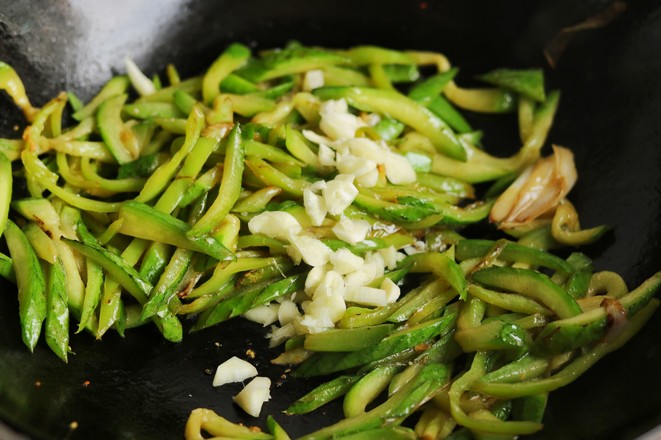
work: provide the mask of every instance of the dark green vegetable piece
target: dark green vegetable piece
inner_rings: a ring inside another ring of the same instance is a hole
[[[442,91],[449,82],[452,81],[458,72],[458,68],[453,68],[445,72],[442,72],[428,78],[416,85],[409,91],[408,96],[412,99],[424,102],[429,101],[435,97],[440,95]]]
[[[206,314],[202,315],[196,324],[194,330],[203,329],[236,316],[240,316],[249,310],[259,305],[266,304],[278,298],[295,292],[304,286],[305,279],[303,274],[297,274],[275,282],[268,282],[250,286],[243,290],[236,292],[236,295],[220,302]]]
[[[363,376],[359,375],[342,375],[317,387],[299,399],[287,408],[284,412],[289,415],[300,414],[306,414],[347,393],[352,386]]]
[[[45,339],[48,345],[56,355],[66,363],[69,346],[69,313],[68,304],[66,275],[62,261],[58,258],[54,264],[50,266],[47,287],[47,313],[45,321]]]
[[[345,56],[314,47],[305,47],[298,45],[293,45],[289,47],[281,50],[274,50],[257,59],[251,59],[248,64],[237,72],[238,75],[256,83],[296,73],[303,72],[340,64],[347,64],[348,60]]]
[[[405,125],[395,119],[387,117],[383,117],[373,128],[375,132],[384,140],[389,141],[398,138],[404,130]]]
[[[517,323],[508,322],[504,320],[497,319],[471,328],[458,330],[455,334],[455,338],[465,352],[484,351],[510,349],[520,349],[525,345],[526,337],[525,332]]]
[[[398,425],[402,419],[406,418],[437,393],[439,387],[447,381],[449,374],[447,367],[441,364],[426,364],[416,376],[383,403],[368,412],[352,417],[344,419],[335,424],[302,437],[305,440],[334,438],[388,426]]]
[[[164,161],[163,155],[156,153],[144,155],[133,161],[122,164],[118,169],[117,179],[120,179],[132,177],[147,177],[151,175]]]
[[[539,69],[517,70],[509,69],[497,69],[478,76],[479,79],[490,84],[505,88],[522,94],[538,102],[544,102],[546,98],[545,96],[543,71]]]
[[[546,276],[533,270],[507,267],[489,267],[474,272],[472,276],[473,280],[488,287],[518,293],[533,298],[546,306],[562,319],[572,317],[582,313],[581,308],[571,296]]]
[[[422,253],[409,256],[401,263],[404,266],[410,266],[411,273],[432,273],[441,279],[447,281],[454,290],[459,294],[462,299],[465,299],[468,286],[468,284],[462,270],[457,263],[445,254],[436,252]]]
[[[153,286],[145,280],[134,268],[126,263],[122,258],[97,244],[89,241],[85,242],[62,238],[64,242],[87,257],[93,260],[107,271],[108,275],[113,278],[141,304],[145,303]]]
[[[12,282],[16,282],[12,259],[6,255],[0,252],[0,276]]]
[[[306,336],[304,344],[304,349],[321,352],[343,352],[361,350],[377,343],[392,331],[394,326],[389,324],[383,324],[379,325],[362,327],[349,329],[330,329],[322,332],[310,334]]]
[[[439,95],[424,103],[427,107],[430,110],[449,125],[453,129],[459,133],[468,133],[472,131],[472,128],[468,122],[459,111],[456,110],[446,99]]]
[[[606,300],[604,307],[600,307],[567,319],[558,320],[550,323],[544,328],[535,341],[534,349],[542,353],[563,353],[585,345],[598,340],[604,336],[608,330],[611,319],[608,314],[624,313],[627,319],[631,319],[641,308],[645,306],[661,287],[661,272],[658,272],[635,289],[618,300],[614,299]]]
[[[47,314],[47,301],[45,277],[38,259],[34,251],[26,237],[17,225],[9,219],[6,224],[5,237],[13,262],[18,290],[19,310],[23,341],[32,352],[38,341],[41,332],[42,324]]]
[[[384,72],[392,83],[407,83],[416,81],[420,77],[420,73],[416,65],[412,64],[408,65],[404,64],[384,64],[383,67]]]
[[[566,385],[578,378],[597,362],[606,355],[620,348],[634,336],[654,314],[660,303],[657,299],[653,298],[631,319],[627,325],[610,340],[595,345],[552,376],[515,383],[486,383],[478,380],[473,387],[477,391],[494,397],[508,399],[550,392]]]
[[[230,211],[240,196],[242,185],[242,176],[244,168],[245,149],[241,137],[241,130],[237,123],[228,136],[223,172],[217,197],[205,213],[191,229],[186,232],[186,236],[195,241],[206,241],[206,235],[210,233]]]
[[[408,348],[414,347],[418,344],[429,340],[448,331],[454,317],[450,315],[445,317],[422,323],[391,334],[374,345],[348,354],[338,353],[323,354],[306,362],[293,373],[298,377],[309,377],[327,374],[348,369],[381,359],[394,353],[402,351]]]
[[[569,274],[574,272],[574,267],[568,262],[545,251],[537,249],[527,246],[508,242],[502,249],[497,258],[509,263],[520,262],[526,263],[536,266],[540,266]],[[463,239],[457,244],[455,257],[460,261],[471,258],[479,258],[484,256],[492,249],[496,242],[491,240],[471,239]]]
[[[173,296],[176,295],[179,285],[187,271],[193,257],[193,252],[179,247],[174,253],[163,273],[150,293],[147,303],[143,306],[143,310],[140,319],[145,320],[160,312],[163,308],[167,309],[169,303]]]
[[[259,91],[259,87],[254,83],[233,73],[231,73],[224,78],[221,82],[220,85],[221,92],[225,93],[240,94],[246,94],[255,92]]]
[[[512,402],[512,417],[516,420],[520,420],[531,421],[541,423],[543,419],[544,414],[548,400],[549,394],[547,393],[541,393],[514,399]]]
[[[233,253],[217,240],[211,237],[199,238],[188,238],[187,233],[191,228],[189,224],[170,215],[161,212],[146,204],[129,200],[123,204],[119,211],[119,218],[121,222],[119,232],[134,237],[165,243],[200,252],[220,260],[234,259]]]

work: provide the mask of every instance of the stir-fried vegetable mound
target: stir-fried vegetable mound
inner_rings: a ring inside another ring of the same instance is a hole
[[[442,54],[364,46],[338,50],[293,45],[256,54],[242,44],[232,44],[199,76],[181,80],[174,66],[168,66],[165,79],[147,76],[129,59],[126,74],[112,78],[87,104],[64,92],[40,108],[33,107],[15,70],[0,62],[0,88],[6,91],[30,122],[20,139],[0,139],[0,228],[6,253],[0,253],[0,275],[16,284],[23,341],[33,351],[42,338],[64,362],[70,357],[69,334],[72,326],[99,339],[112,330],[123,335],[135,327],[154,324],[168,341],[181,342],[187,330],[198,331],[238,316],[266,326],[276,364],[293,368],[295,377],[328,376],[328,381],[290,404],[288,415],[306,414],[342,397],[345,419],[303,437],[308,439],[345,438],[505,439],[539,431],[549,392],[571,382],[604,356],[627,342],[655,312],[661,272],[631,290],[616,273],[596,270],[590,258],[577,249],[604,234],[606,226],[582,229],[568,196],[578,177],[570,149],[548,144],[548,136],[559,102],[559,91],[546,91],[542,71],[499,69],[480,76],[483,88],[462,88],[464,79]],[[209,409],[197,409],[190,415],[185,438],[289,438],[275,419],[269,417],[267,433],[229,422]],[[509,113],[518,123],[520,149],[511,157],[500,157],[482,146],[489,135],[474,125],[473,113]],[[238,397],[257,415],[269,392],[264,384],[256,407],[247,392]],[[560,246],[572,247],[567,259],[549,252]],[[485,230],[485,236],[468,236],[468,230]]]

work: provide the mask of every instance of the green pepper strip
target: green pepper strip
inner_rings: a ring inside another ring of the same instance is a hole
[[[85,292],[81,316],[78,327],[77,333],[81,332],[87,325],[98,306],[101,298],[101,294],[104,281],[104,275],[102,267],[91,259],[87,258],[86,261],[86,277]]]
[[[530,264],[534,266],[542,266],[557,271],[565,272],[569,274],[574,272],[573,266],[566,261],[547,252],[530,247],[514,243],[507,242],[498,256],[498,259],[505,261],[509,263],[521,262]],[[456,247],[456,258],[460,261],[471,258],[483,257],[495,245],[496,241],[473,239],[464,239],[459,242]]]
[[[410,273],[432,273],[436,276],[447,281],[450,285],[459,295],[461,299],[466,299],[468,284],[461,269],[458,264],[446,255],[441,253],[421,253],[408,256],[401,264],[405,266],[410,264]]]
[[[104,86],[98,94],[86,105],[82,109],[75,112],[72,116],[74,119],[80,121],[93,115],[99,106],[110,97],[123,94],[127,92],[130,82],[127,76],[124,75],[111,78]]]
[[[215,200],[205,213],[199,220],[187,233],[187,237],[198,239],[210,233],[229,212],[240,196],[244,164],[245,150],[241,138],[241,131],[237,123],[230,133],[227,142],[227,147],[222,176],[218,194]]]
[[[370,75],[372,84],[377,88],[383,90],[395,90],[392,82],[386,72],[383,65],[379,62],[369,64],[367,68]]]
[[[46,139],[43,135],[48,121],[52,114],[56,114],[58,109],[64,105],[66,101],[66,95],[62,93],[50,101],[41,109],[34,116],[32,124],[27,127],[23,133],[23,139],[25,142],[25,149],[28,149],[33,152],[41,153],[44,148],[42,148],[42,143],[47,143]]]
[[[112,163],[116,161],[107,147],[104,142],[88,141],[84,141],[68,140],[64,141],[57,139],[48,140],[48,145],[54,150],[71,156],[82,157],[88,157],[106,163]]]
[[[268,203],[275,197],[279,195],[282,191],[280,188],[273,186],[269,186],[258,190],[248,196],[241,199],[233,206],[232,211],[234,212],[243,214],[248,213],[255,213],[263,211]]]
[[[70,185],[87,190],[88,193],[92,193],[99,190],[100,186],[98,182],[90,181],[79,174],[72,171],[71,167],[69,165],[67,155],[63,153],[57,152],[56,155],[56,160],[58,171],[64,180]]]
[[[188,114],[190,112],[183,113],[174,103],[147,101],[136,101],[136,102],[124,105],[122,111],[125,115],[138,119],[165,118],[179,118]]]
[[[203,101],[208,105],[212,104],[214,99],[220,94],[220,86],[222,81],[233,72],[246,64],[251,54],[250,49],[241,44],[234,43],[227,48],[214,62],[207,71],[202,80],[202,89]]]
[[[549,323],[538,336],[535,344],[537,349],[542,352],[561,353],[569,351],[601,338],[608,330],[609,317],[604,307],[599,307],[571,318],[559,320]],[[657,272],[634,290],[620,298],[619,302],[629,318],[635,315],[641,308],[645,306],[661,287],[661,272]],[[611,300],[618,301],[616,298]]]
[[[500,68],[478,76],[480,80],[496,86],[511,90],[520,94],[530,99],[540,102],[544,102],[546,98],[544,88],[544,78],[542,69],[527,69],[517,70]]]
[[[125,125],[121,118],[121,111],[128,97],[127,93],[115,96],[109,98],[100,105],[97,114],[97,126],[103,140],[113,156],[120,165],[136,159],[139,151],[135,151],[127,145],[126,137],[130,130]]]
[[[296,197],[302,197],[304,189],[309,186],[309,182],[302,179],[293,179],[275,168],[260,158],[254,157],[249,159],[246,159],[245,164],[252,173],[262,182],[268,186],[277,186],[287,193]]]
[[[46,283],[41,266],[35,253],[24,234],[14,222],[8,219],[5,231],[5,237],[13,263],[18,290],[19,310],[23,342],[32,352],[37,343],[41,332],[42,324],[47,314],[47,306]]]
[[[148,179],[143,189],[135,200],[141,202],[148,202],[161,193],[170,181],[175,175],[180,164],[184,160],[194,147],[200,137],[200,133],[204,125],[204,115],[200,107],[196,106],[191,113],[186,122],[186,133],[184,143],[168,162],[157,169]]]
[[[519,349],[525,345],[526,335],[522,327],[515,323],[497,319],[492,321],[486,322],[476,327],[459,330],[454,334],[456,340],[465,352],[485,351],[509,349]]]
[[[505,290],[524,295],[536,300],[546,306],[562,319],[582,314],[582,311],[575,299],[544,275],[532,270],[507,267],[489,267],[474,272],[472,276],[473,280],[488,287]]]
[[[564,245],[573,246],[579,246],[593,243],[599,239],[609,228],[606,226],[599,226],[588,229],[581,229],[578,218],[578,214],[570,202],[565,201],[558,206],[553,217],[551,231],[553,238]]]
[[[520,139],[521,143],[525,144],[531,134],[534,116],[535,102],[531,99],[524,96],[519,96],[518,103],[518,118]]]
[[[384,391],[388,386],[397,373],[401,370],[401,366],[391,365],[387,365],[374,369],[364,376],[346,393],[343,404],[344,417],[348,418],[366,413],[366,407]]]
[[[617,337],[609,342],[599,344],[586,352],[560,371],[551,377],[516,383],[486,383],[480,380],[475,382],[473,388],[477,391],[495,397],[508,399],[549,392],[569,384],[579,377],[597,362],[606,355],[620,348],[636,334],[653,315],[659,305],[659,300],[653,299],[642,308]]]
[[[453,299],[456,295],[455,289],[448,289],[448,285],[445,279],[437,278],[429,282],[422,284],[420,289],[409,292],[405,302],[400,301],[400,307],[388,317],[388,321],[393,322],[403,322],[408,320],[413,314],[430,301],[438,297],[444,298],[446,303]]]
[[[548,370],[550,362],[549,358],[539,358],[527,353],[518,359],[484,375],[479,382],[489,383],[493,382],[498,383],[515,383],[536,378],[544,374]]]
[[[490,290],[474,284],[468,286],[468,292],[473,296],[485,302],[507,310],[519,313],[533,314],[538,313],[549,317],[553,312],[536,301],[523,295],[508,293],[502,293]]]
[[[304,274],[296,274],[275,282],[267,282],[266,285],[250,286],[244,292],[239,292],[234,296],[220,302],[211,310],[207,316],[203,316],[195,326],[195,330],[205,328],[234,317],[239,316],[251,309],[260,305],[267,304],[276,299],[293,293],[303,288],[305,280]]]
[[[301,440],[326,439],[340,437],[346,435],[399,424],[406,418],[436,394],[441,386],[446,382],[449,376],[448,368],[441,364],[427,364],[421,370],[417,376],[389,398],[386,402],[367,412],[353,417],[344,419],[337,423],[302,437]]]
[[[361,377],[361,375],[342,375],[332,380],[322,384],[297,400],[284,411],[286,415],[295,415],[306,414],[347,393],[351,388]]]
[[[50,264],[54,264],[57,259],[57,250],[53,241],[35,222],[30,221],[22,229],[28,240],[39,258]]]
[[[87,257],[90,258],[100,265],[132,295],[141,304],[145,303],[149,294],[152,289],[152,285],[142,278],[136,270],[121,257],[96,244],[90,242],[84,243],[62,237],[62,241],[66,243]]]
[[[32,106],[26,93],[24,85],[16,71],[9,65],[3,62],[0,62],[0,90],[5,90],[9,95],[17,106],[22,110],[26,119],[31,123],[38,110]]]
[[[297,166],[302,166],[305,164],[298,160],[292,155],[285,152],[278,148],[271,145],[251,140],[243,141],[245,152],[246,157],[258,157],[270,161],[270,162],[287,164]]]
[[[458,72],[458,68],[451,68],[449,71],[441,72],[428,78],[411,88],[408,95],[411,99],[424,102],[430,100],[435,97],[440,95],[440,94],[448,83],[455,77]]]
[[[317,156],[308,143],[300,131],[296,130],[290,124],[286,124],[286,135],[285,144],[288,151],[297,159],[307,165],[315,168],[319,166],[319,161]]]
[[[363,111],[374,112],[384,114],[399,120],[429,138],[441,153],[460,161],[466,161],[467,157],[466,151],[447,124],[421,104],[395,91],[389,90],[382,90],[365,87],[323,87],[314,90],[313,94],[325,100],[345,98],[350,105]]]
[[[393,333],[372,346],[349,353],[324,353],[312,358],[294,372],[295,377],[309,377],[333,373],[358,366],[381,359],[385,357],[412,347],[446,333],[454,322],[454,315],[448,316],[425,322]]]
[[[429,439],[446,439],[454,429],[456,427],[456,423],[444,409],[439,408],[435,405],[426,405],[418,421],[416,422],[415,429],[416,438]]]
[[[49,170],[44,163],[40,161],[36,155],[28,150],[24,150],[21,157],[26,170],[37,182],[53,194],[71,205],[84,211],[99,212],[101,213],[114,212],[118,210],[121,204],[119,203],[112,203],[99,201],[83,197],[58,186],[56,183],[58,176]]]
[[[459,178],[471,183],[483,182],[500,178],[521,169],[538,158],[540,150],[545,142],[553,120],[559,101],[560,94],[556,91],[549,94],[545,103],[536,110],[530,134],[523,146],[516,154],[508,158],[497,158],[469,145],[465,145],[470,159],[466,162],[457,161],[442,155],[434,155],[432,163],[432,173]]]
[[[362,349],[377,343],[390,333],[395,326],[391,324],[380,324],[382,325],[371,326],[349,329],[330,329],[323,332],[311,334],[307,335],[304,342],[304,349],[319,352],[333,352],[354,351]]]
[[[203,253],[219,260],[223,260],[233,258],[233,253],[217,240],[206,238],[188,238],[189,224],[170,215],[161,212],[146,204],[134,201],[128,201],[123,204],[119,211],[119,218],[121,222],[119,230],[123,234],[138,238],[170,244],[179,247]]]
[[[320,69],[339,64],[347,64],[351,61],[344,55],[313,47],[296,46],[270,52],[259,59],[253,59],[243,68],[236,73],[256,83],[292,74],[304,72],[311,70]]]
[[[199,173],[209,157],[218,144],[215,140],[204,137],[200,137],[195,144],[190,153],[185,159],[184,163],[181,168],[177,173],[176,178],[170,184],[154,206],[156,210],[169,214],[173,212],[181,203],[184,196],[194,183]]]
[[[472,388],[475,384],[486,372],[487,358],[488,354],[484,352],[477,352],[474,357],[472,364],[469,370],[463,375],[452,383],[449,393],[451,410],[452,417],[460,424],[475,432],[487,434],[521,435],[534,433],[542,429],[542,424],[533,422],[521,421],[480,420],[468,416],[461,407],[461,398],[464,393]]]
[[[377,46],[365,45],[360,46],[355,46],[348,50],[338,52],[341,54],[349,58],[352,64],[358,66],[373,64],[401,64],[408,65],[416,63],[411,56],[404,52]]]
[[[16,284],[16,279],[12,259],[8,256],[0,252],[0,276]]]
[[[170,301],[176,293],[185,274],[193,258],[193,251],[181,248],[178,248],[174,253],[170,261],[151,292],[148,301],[144,306],[140,318],[141,320],[145,320],[157,314],[164,315],[160,309],[167,308]]]
[[[150,101],[173,102],[173,96],[176,91],[181,91],[191,95],[198,95],[202,86],[202,77],[193,77],[182,81],[177,84],[174,84],[168,87],[163,88],[149,95],[140,97],[137,101]]]
[[[446,97],[456,105],[461,108],[472,111],[490,113],[503,113],[512,111],[515,107],[516,101],[514,93],[501,89],[466,89],[458,87],[455,83],[451,81],[446,86],[443,91]]]
[[[67,303],[67,286],[66,273],[62,261],[58,258],[54,264],[50,266],[47,287],[47,312],[45,320],[45,339],[48,345],[56,355],[66,363],[69,345],[69,309]]]
[[[24,141],[19,139],[8,139],[0,138],[0,153],[4,154],[10,161],[19,160],[21,152],[24,148]]]
[[[130,177],[122,179],[107,179],[99,175],[88,157],[83,157],[80,162],[82,174],[87,181],[96,183],[100,189],[101,189],[113,192],[136,192],[143,188],[146,181],[146,178]]]
[[[12,194],[12,168],[10,160],[0,151],[0,237],[1,237],[5,229],[7,223]]]

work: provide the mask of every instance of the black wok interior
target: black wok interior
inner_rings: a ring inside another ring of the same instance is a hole
[[[608,0],[515,1],[441,0],[360,1],[352,0],[309,1],[177,1],[144,0],[21,2],[0,0],[0,58],[17,69],[33,101],[40,105],[61,90],[71,90],[87,100],[112,73],[121,72],[125,55],[130,55],[146,72],[160,72],[172,61],[185,76],[200,73],[229,42],[240,41],[256,49],[276,47],[296,39],[305,44],[339,47],[361,44],[442,51],[461,69],[459,81],[471,82],[472,75],[497,67],[544,67],[551,87],[563,90],[561,104],[550,140],[574,150],[580,179],[569,197],[578,207],[584,226],[607,223],[614,228],[601,242],[584,251],[595,258],[595,268],[618,271],[632,287],[661,268],[661,5],[657,1],[630,0],[621,16],[606,27],[579,32],[573,38],[555,69],[549,68],[542,54],[543,47],[561,28],[580,22],[613,3]],[[289,418],[280,412],[311,385],[283,376],[285,369],[268,364],[277,351],[269,351],[261,327],[238,320],[187,336],[177,346],[164,341],[156,331],[146,328],[130,331],[125,339],[109,334],[101,342],[86,334],[73,335],[71,345],[75,354],[66,366],[41,342],[32,355],[21,342],[15,286],[0,278],[0,418],[14,430],[36,439],[180,439],[189,410],[199,406],[212,408],[231,420],[256,423],[230,403],[241,385],[212,388],[210,372],[223,360],[252,348],[259,371],[278,382],[258,424],[265,426],[265,414],[272,414],[294,437],[339,417],[339,405],[303,417]],[[632,439],[661,424],[661,317],[658,312],[646,328],[623,349],[609,356],[571,386],[551,394],[544,430],[531,439]],[[13,126],[24,122],[5,94],[0,97],[0,137],[19,137]]]

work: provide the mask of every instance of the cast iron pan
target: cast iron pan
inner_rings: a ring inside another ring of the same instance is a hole
[[[548,66],[541,52],[548,41],[564,26],[575,24],[609,6],[610,1],[417,1],[360,2],[353,0],[308,1],[176,1],[144,0],[21,2],[2,0],[0,4],[0,59],[12,64],[23,78],[32,99],[40,105],[61,90],[72,90],[87,100],[129,55],[149,72],[159,72],[171,61],[186,75],[199,73],[229,43],[236,40],[257,48],[280,46],[290,40],[335,47],[363,44],[444,51],[461,70],[461,78],[469,81],[472,75],[499,66],[517,67]],[[288,418],[280,412],[310,386],[288,377],[283,369],[268,364],[276,352],[268,351],[261,327],[238,320],[189,336],[180,345],[169,344],[148,327],[128,332],[126,340],[109,334],[100,342],[85,333],[72,337],[70,364],[62,364],[42,342],[31,355],[20,340],[15,286],[0,280],[0,419],[17,431],[36,439],[181,439],[185,421],[191,409],[206,406],[237,422],[256,423],[230,404],[239,387],[212,388],[210,372],[223,360],[252,348],[259,371],[274,379],[273,400],[266,404],[263,413],[272,414],[294,435],[306,433],[339,417],[338,405],[306,417]],[[606,27],[576,33],[555,69],[546,69],[551,85],[564,93],[551,140],[574,149],[580,180],[571,194],[586,226],[607,223],[615,229],[601,243],[586,250],[596,258],[596,268],[619,271],[631,287],[661,268],[661,56],[661,5],[652,1],[631,1],[624,13]],[[535,439],[631,439],[661,424],[661,317],[659,313],[627,347],[609,356],[571,386],[552,394],[543,432]],[[13,125],[24,123],[5,95],[0,96],[0,136],[17,136]],[[509,130],[489,132],[488,145],[517,145]],[[0,437],[12,435],[2,429]]]

